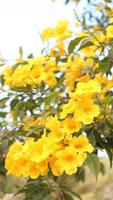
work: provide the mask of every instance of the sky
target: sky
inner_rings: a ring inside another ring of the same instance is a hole
[[[67,6],[64,5],[64,0],[56,0],[56,2],[52,3],[51,0],[0,0],[0,54],[4,57],[9,61],[15,59],[18,55],[18,50],[20,46],[22,46],[24,51],[24,54],[27,55],[31,53],[35,53],[33,54],[36,55],[40,52],[42,43],[41,44],[40,37],[40,33],[43,28],[45,28],[49,26],[53,26],[57,21],[59,19],[67,19],[71,21],[72,22],[74,22],[75,18],[74,17],[74,4],[72,3]],[[83,0],[83,3],[78,7],[77,8],[78,13],[82,12],[85,0]]]

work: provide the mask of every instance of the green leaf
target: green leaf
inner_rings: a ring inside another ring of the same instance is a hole
[[[13,99],[10,104],[11,110],[13,110],[19,101],[17,98],[15,99]]]
[[[2,85],[3,86],[5,82],[4,75],[1,75],[0,77],[0,81]]]
[[[113,102],[113,96],[109,96],[105,99],[104,104],[106,104],[104,105],[109,104]]]
[[[34,58],[33,54],[29,54],[27,58],[29,59]]]
[[[87,38],[85,36],[83,37],[79,37],[72,40],[69,44],[68,49],[68,53],[70,54],[74,51],[75,47],[79,44],[82,39]]]
[[[112,168],[113,162],[112,164],[113,160],[113,156],[111,152],[109,152],[111,151],[106,149],[106,152],[108,156],[110,163],[110,168]]]
[[[79,182],[80,181],[84,182],[85,180],[85,172],[84,168],[81,168],[79,172],[77,172],[79,173],[75,175],[77,181]]]
[[[23,50],[21,45],[19,48],[19,53],[21,59],[23,56]]]
[[[45,101],[46,104],[50,104],[51,100],[52,100],[58,96],[59,92],[57,91],[52,91],[54,92],[50,92],[52,93],[48,95]]]
[[[100,172],[103,174],[101,175],[105,175],[106,172],[105,167],[105,166],[101,161],[100,166]]]
[[[98,157],[96,156],[98,155],[96,155],[92,153],[93,154],[89,154],[86,162],[88,167],[93,174],[96,178],[96,180],[100,171],[100,162]]]
[[[76,197],[80,200],[83,200],[81,196],[72,190],[66,185],[62,185],[60,186],[64,189],[63,190],[65,194],[65,191],[71,194]]]
[[[12,89],[13,91],[22,92],[26,92],[30,91],[30,87],[29,86],[27,87],[16,87]]]
[[[96,142],[95,137],[93,132],[91,132],[88,137],[90,143],[94,146],[96,145]]]
[[[70,0],[66,0],[65,3],[66,4],[68,4]]]
[[[64,199],[67,200],[73,200],[72,196],[71,195],[67,193],[63,193]]]
[[[7,112],[0,112],[0,117],[1,117],[5,118],[7,114]]]
[[[9,141],[7,138],[3,140],[2,139],[1,148],[4,150],[8,147]]]
[[[0,107],[2,108],[6,106],[6,103],[9,98],[10,97],[6,97],[2,99],[0,99]]]
[[[20,100],[20,102],[16,104],[14,111],[14,119],[16,120],[19,116],[20,112],[24,106],[24,102],[21,102]]]
[[[12,66],[12,70],[16,70],[16,69],[20,64],[21,63],[17,63]]]
[[[90,46],[94,46],[94,45],[90,40],[89,38],[86,38],[82,40],[80,46],[78,50],[81,50],[85,48]]]
[[[113,1],[111,0],[105,0],[105,2],[111,3]]]
[[[110,58],[108,57],[104,58],[103,60],[99,61],[99,69],[98,67],[99,72],[110,74],[111,72],[110,71],[112,67],[112,63],[110,62]]]

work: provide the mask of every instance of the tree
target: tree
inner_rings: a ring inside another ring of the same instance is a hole
[[[19,191],[25,193],[25,199],[29,200],[42,199],[57,199],[62,200],[73,199],[75,195],[80,200],[81,196],[73,191],[67,181],[67,177],[74,174],[76,180],[84,179],[84,165],[86,164],[97,179],[97,177],[102,168],[98,154],[98,150],[105,150],[108,155],[110,162],[110,168],[112,164],[113,155],[112,151],[113,145],[113,125],[112,121],[113,117],[113,90],[113,78],[112,73],[113,57],[112,53],[113,49],[113,23],[111,1],[106,0],[102,3],[94,4],[89,0],[89,6],[93,6],[97,14],[93,15],[91,12],[86,10],[81,19],[75,11],[77,25],[81,26],[81,30],[75,37],[74,30],[69,29],[67,21],[59,20],[55,27],[49,27],[41,33],[41,38],[44,43],[49,42],[54,39],[54,45],[48,48],[44,48],[39,56],[35,57],[31,54],[24,60],[22,46],[19,50],[19,57],[14,64],[8,67],[4,65],[0,79],[1,81],[1,89],[2,95],[0,99],[0,114],[1,120],[0,124],[1,134],[0,156],[1,168],[1,172],[11,174],[18,177],[22,176],[27,177],[27,182],[24,188]]]

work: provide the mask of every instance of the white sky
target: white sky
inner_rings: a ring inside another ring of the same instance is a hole
[[[27,55],[31,53],[37,54],[39,53],[41,48],[41,44],[39,36],[40,31],[44,28],[50,25],[54,25],[58,19],[67,19],[71,21],[74,21],[74,11],[73,13],[74,4],[70,4],[67,6],[64,5],[64,0],[58,0],[54,3],[51,2],[51,0],[0,0],[0,54],[4,57],[9,60],[14,59],[18,54],[18,50],[19,46],[22,46],[25,53],[25,55]],[[81,12],[82,11],[81,4],[77,11]]]

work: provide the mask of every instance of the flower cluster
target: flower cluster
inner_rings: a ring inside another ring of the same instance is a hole
[[[59,20],[56,25],[55,28],[53,28],[49,27],[44,30],[41,34],[41,37],[43,41],[46,41],[52,38],[55,38],[57,42],[60,42],[70,37],[71,37],[72,33],[68,28],[69,22],[67,20],[63,21],[64,20]]]
[[[54,73],[57,69],[56,63],[54,58],[52,59],[49,58],[44,56],[39,56],[35,58],[27,61],[26,63],[18,63],[18,67],[15,69],[8,67],[6,68],[5,72],[5,76],[6,84],[8,84],[11,88],[23,86],[30,85],[34,87],[35,87],[41,83],[42,81],[46,83],[51,87],[55,85],[56,83],[56,78]],[[49,73],[46,72],[50,71],[49,72]],[[18,80],[17,78],[18,76]]]
[[[99,106],[95,104],[93,98],[95,93],[100,93],[101,89],[99,82],[94,80],[90,80],[87,82],[80,82],[77,84],[75,92],[70,93],[70,98],[68,103],[64,105],[63,104],[62,110],[63,110],[61,114],[61,118],[65,118],[67,115],[68,114],[73,114],[75,121],[80,123],[87,124],[91,124],[93,121],[94,117],[96,117],[100,114],[100,110]]]
[[[109,25],[104,32],[97,27],[92,27],[96,30],[95,34],[84,31],[78,34],[76,39],[71,41],[67,50],[65,40],[69,39],[72,35],[72,31],[68,29],[68,21],[59,21],[54,29],[50,27],[44,30],[41,34],[42,41],[48,41],[52,38],[55,42],[55,45],[44,54],[35,58],[21,59],[16,61],[16,65],[12,66],[6,67],[4,73],[5,84],[16,91],[16,89],[20,87],[25,89],[27,86],[30,91],[21,98],[23,102],[19,108],[18,96],[23,94],[18,94],[11,105],[11,110],[17,100],[17,108],[19,114],[19,109],[24,106],[21,119],[26,119],[27,123],[22,122],[22,130],[29,133],[30,129],[30,138],[25,135],[21,138],[23,142],[19,142],[19,137],[10,147],[6,157],[5,166],[9,174],[12,174],[19,177],[20,176],[30,177],[34,179],[41,175],[42,176],[46,175],[50,170],[55,176],[60,176],[64,173],[70,175],[76,173],[77,169],[82,166],[87,157],[88,153],[92,153],[94,151],[94,147],[90,144],[86,129],[84,128],[97,123],[103,115],[107,115],[106,110],[111,112],[111,107],[103,102],[109,102],[113,99],[108,100],[109,93],[113,85],[113,78],[111,75],[110,80],[106,75],[112,64],[109,61],[109,69],[105,65],[109,57],[103,61],[106,62],[101,64],[100,55],[105,56],[104,51],[104,45],[108,47],[113,38],[113,25]],[[27,103],[31,106],[30,109],[26,108]],[[43,93],[40,92],[43,87]],[[17,112],[14,110],[13,108],[12,112]],[[38,114],[34,111],[39,111]],[[104,66],[104,72],[102,67]],[[33,131],[34,135],[31,134]]]
[[[61,135],[61,131],[56,132],[52,132],[53,130],[57,128],[57,124],[56,127],[53,127],[50,135],[46,136],[45,134],[39,139],[35,142],[33,138],[29,138],[23,143],[18,141],[16,142],[11,146],[7,155],[5,166],[8,171],[9,174],[12,174],[19,177],[20,176],[25,176],[25,177],[29,176],[33,179],[37,178],[40,175],[45,176],[48,172],[50,168],[52,172],[55,176],[59,176],[63,174],[64,172],[70,175],[76,172],[78,167],[79,167],[83,164],[87,157],[87,152],[91,153],[93,151],[93,147],[92,146],[89,142],[86,136],[82,135],[78,137],[73,136],[75,137],[68,139],[70,140],[63,140],[64,136],[63,129],[62,132],[62,138]],[[55,126],[56,125],[54,123],[53,126]]]

